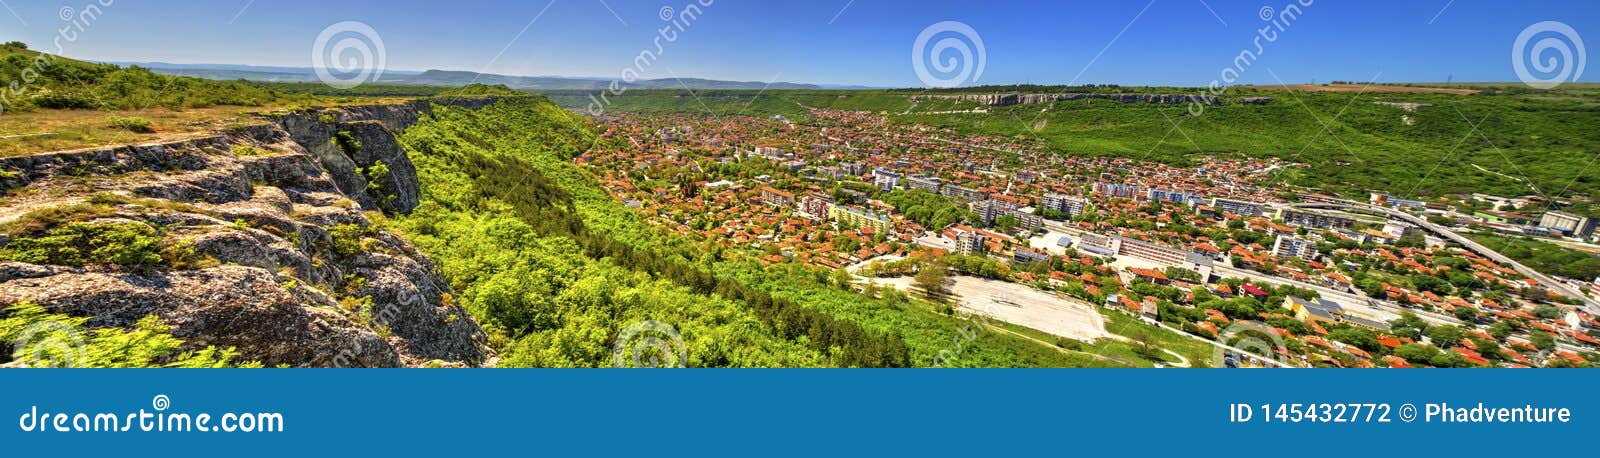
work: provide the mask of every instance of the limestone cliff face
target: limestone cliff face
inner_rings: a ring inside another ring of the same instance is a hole
[[[413,366],[435,362],[447,365],[479,365],[490,359],[482,329],[451,299],[449,286],[437,275],[433,262],[409,243],[380,227],[363,212],[407,213],[418,204],[419,186],[413,165],[393,134],[432,114],[427,101],[403,104],[319,109],[268,116],[261,124],[186,140],[0,158],[0,190],[0,225],[30,220],[51,209],[94,207],[83,223],[129,223],[153,227],[167,243],[192,249],[202,261],[193,266],[141,272],[90,263],[83,266],[41,265],[0,261],[0,305],[30,300],[54,312],[91,317],[90,326],[128,326],[146,315],[157,315],[191,346],[237,347],[243,358],[271,365],[367,367]],[[29,233],[0,234],[0,247]],[[491,103],[479,98],[451,103],[470,106]]]

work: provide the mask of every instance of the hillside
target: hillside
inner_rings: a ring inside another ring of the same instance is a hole
[[[1221,105],[1204,107],[1202,115],[1191,116],[1191,104],[1165,104],[1092,99],[988,107],[974,101],[927,100],[923,91],[637,91],[610,98],[604,109],[653,113],[771,116],[805,120],[811,107],[885,113],[891,122],[927,124],[969,134],[1001,135],[1034,141],[1050,152],[1085,156],[1112,155],[1183,165],[1203,156],[1281,158],[1310,166],[1280,170],[1279,177],[1286,182],[1357,196],[1374,189],[1416,198],[1475,192],[1502,195],[1592,196],[1600,192],[1600,180],[1589,166],[1600,151],[1600,132],[1586,127],[1600,123],[1600,90],[1581,85],[1547,92],[1496,86],[1473,87],[1473,95],[1392,91],[1389,86],[1355,92],[1315,92],[1233,88],[1220,96]],[[1193,94],[1189,88],[1026,87],[940,90],[928,94],[1035,93],[1067,92]],[[595,101],[582,91],[547,91],[553,101],[574,109],[596,111]],[[1245,103],[1254,97],[1271,97],[1267,103]]]
[[[755,366],[924,366],[959,337],[964,321],[936,313],[934,305],[908,298],[872,300],[829,283],[827,271],[767,271],[740,255],[701,247],[659,232],[601,188],[593,176],[570,161],[594,142],[595,134],[587,121],[540,98],[508,100],[482,110],[438,109],[435,117],[409,129],[401,136],[417,165],[423,188],[422,202],[413,213],[396,220],[409,238],[434,257],[463,304],[483,324],[506,366],[596,367],[613,365],[613,342],[631,326],[652,321],[670,325],[682,339],[688,367]],[[1097,366],[1109,364],[1081,354],[1068,354],[1006,334],[984,333],[957,363],[963,366]]]
[[[398,100],[335,98],[282,92],[253,83],[212,81],[198,78],[161,75],[142,68],[91,63],[35,52],[15,42],[0,46],[0,79],[18,83],[0,89],[0,157],[109,145],[180,140],[255,123],[255,113],[271,110],[287,110],[314,107],[393,102]]]
[[[26,344],[2,365],[189,366],[213,365],[606,367],[660,357],[692,367],[924,367],[960,337],[967,322],[938,312],[938,306],[902,295],[867,298],[830,282],[828,272],[767,270],[746,256],[703,247],[659,231],[608,194],[589,173],[570,162],[597,138],[590,121],[536,96],[524,96],[503,86],[473,85],[414,102],[273,111],[179,138],[48,153],[16,153],[0,159],[4,188],[0,213],[0,336],[17,337],[48,323],[67,323],[64,338],[137,339],[138,345],[90,348],[92,354],[62,356]],[[1056,349],[1010,333],[980,333],[954,365],[980,367],[1122,365],[1093,355]],[[41,108],[18,116],[105,115],[103,111]],[[676,336],[684,359],[647,350]],[[642,325],[656,340],[630,340]]]
[[[468,366],[490,361],[483,331],[455,301],[448,286],[436,275],[433,261],[387,227],[385,214],[402,214],[417,206],[419,187],[412,163],[393,135],[429,116],[434,104],[412,103],[301,110],[260,117],[252,124],[187,139],[0,158],[0,299],[6,324],[2,364],[87,366],[92,365],[191,365],[191,355],[219,355],[252,364],[319,367]],[[23,336],[44,327],[72,342],[87,333],[108,338],[134,333],[146,339],[106,355],[62,355],[32,347],[43,343]],[[438,101],[471,107],[488,103],[482,99]]]
[[[214,107],[222,105],[243,106],[260,106],[288,101],[283,94],[240,82],[225,82],[159,74],[144,68],[89,63],[32,51],[21,43],[13,42],[0,46],[0,80],[25,83],[13,88],[6,88],[2,103],[6,112],[25,112],[40,109],[90,109],[117,110],[159,108],[177,109]]]

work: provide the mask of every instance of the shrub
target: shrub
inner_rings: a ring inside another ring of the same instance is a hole
[[[234,154],[238,156],[262,156],[271,155],[270,151],[265,149],[247,145],[234,145],[231,149]]]
[[[138,117],[125,117],[112,115],[108,118],[108,122],[111,127],[138,133],[155,133],[151,120]]]
[[[0,258],[27,263],[75,266],[90,264],[110,264],[137,270],[149,270],[167,264],[161,237],[154,228],[142,223],[96,223],[74,222],[41,236],[17,239],[9,243],[4,249],[0,249]]]
[[[348,154],[353,154],[360,151],[361,147],[360,143],[350,131],[339,131],[333,140],[336,146],[341,150]]]
[[[0,353],[0,362],[15,362],[31,367],[74,367],[97,368],[160,367],[206,368],[229,367],[259,367],[260,363],[236,361],[239,355],[235,349],[210,346],[193,351],[182,351],[184,341],[171,335],[170,328],[153,315],[141,319],[130,329],[112,327],[90,330],[85,328],[90,319],[52,313],[30,301],[23,301],[5,308],[0,317],[0,341],[18,343],[11,353]],[[67,346],[60,343],[72,343],[76,345]]]
[[[371,167],[366,168],[363,172],[368,182],[368,190],[382,190],[382,181],[388,178],[390,171],[386,164],[380,160],[374,163]]]
[[[30,101],[33,106],[50,109],[97,109],[102,108],[104,104],[90,94],[67,92],[47,92],[33,97]]]
[[[341,224],[328,227],[333,252],[341,256],[350,256],[369,250],[370,246],[366,240],[374,234],[373,229],[356,224]]]

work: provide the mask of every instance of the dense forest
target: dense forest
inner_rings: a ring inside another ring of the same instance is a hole
[[[1528,267],[1546,274],[1581,280],[1592,280],[1600,277],[1600,258],[1592,254],[1566,248],[1547,242],[1525,237],[1508,237],[1484,234],[1473,234],[1471,238],[1489,248],[1514,259]]]

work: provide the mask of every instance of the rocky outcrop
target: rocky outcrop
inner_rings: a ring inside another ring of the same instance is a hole
[[[28,300],[55,312],[90,318],[89,326],[130,326],[142,317],[156,315],[191,347],[235,347],[245,360],[302,367],[384,367],[432,364],[476,366],[490,359],[484,332],[454,300],[432,261],[404,239],[386,231],[363,212],[403,213],[417,207],[420,191],[415,168],[393,134],[432,114],[428,102],[318,109],[268,115],[261,124],[205,136],[144,145],[130,145],[0,158],[0,183],[9,194],[0,206],[0,224],[51,210],[90,203],[100,209],[82,213],[82,222],[147,225],[167,243],[191,250],[198,261],[182,266],[142,272],[105,265],[62,266],[0,261],[0,306]],[[481,98],[440,102],[466,106],[491,103]],[[0,235],[0,247],[11,240]]]
[[[1174,105],[1181,104],[1198,103],[1206,105],[1221,105],[1222,99],[1208,95],[1116,93],[1094,93],[1006,94],[994,93],[992,94],[926,94],[912,96],[912,100],[940,100],[973,101],[988,106],[1002,106],[1047,103],[1057,101],[1086,100],[1093,99],[1108,100],[1126,103],[1145,103]],[[1250,97],[1239,102],[1249,104],[1263,104],[1271,101],[1270,97]]]
[[[420,101],[407,104],[320,109],[279,116],[274,120],[291,139],[318,159],[335,177],[335,183],[340,191],[368,208],[380,208],[387,212],[408,212],[417,204],[418,186],[411,162],[394,139],[393,131],[415,124],[419,117],[431,115],[430,105]],[[401,168],[409,179],[392,174],[373,175],[368,171]],[[368,186],[374,180],[379,182],[377,186]]]

